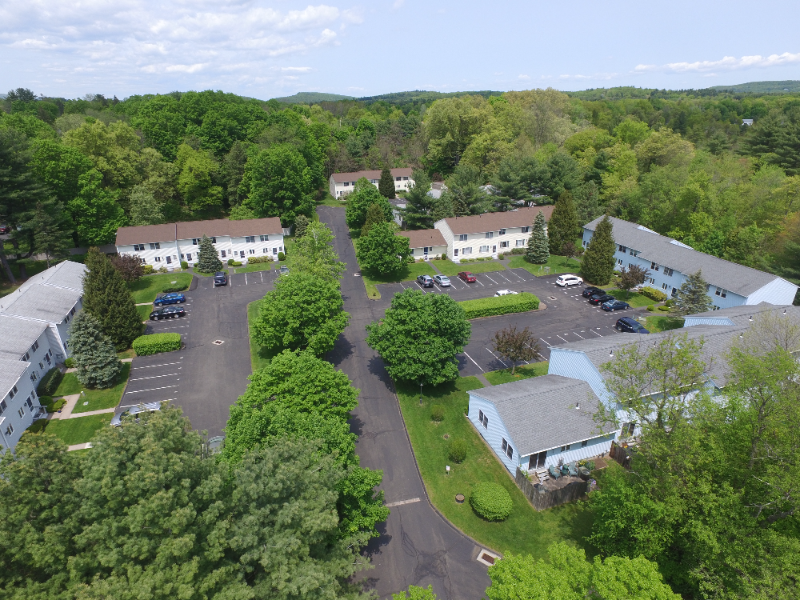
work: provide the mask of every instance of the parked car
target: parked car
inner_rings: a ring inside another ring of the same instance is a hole
[[[451,285],[449,278],[449,277],[442,275],[437,275],[435,276],[434,277],[434,281],[441,287],[450,287]]]
[[[5,234],[10,233],[11,229],[10,226],[4,224],[0,224],[0,234]]]
[[[630,308],[630,306],[628,303],[618,300],[612,300],[602,303],[602,309],[605,311],[609,311],[622,310]]]
[[[227,285],[228,278],[227,273],[223,272],[217,272],[214,276],[214,287]]]
[[[432,277],[428,275],[419,275],[416,282],[424,288],[432,288],[434,285],[434,281]]]
[[[170,318],[182,317],[186,315],[185,308],[178,306],[168,306],[166,307],[157,309],[151,312],[149,318],[151,320],[158,320]]]
[[[129,407],[129,408],[113,417],[110,423],[111,426],[116,427],[120,426],[121,424],[122,417],[127,416],[134,416],[142,413],[159,411],[161,408],[161,402],[151,402]],[[138,418],[134,420],[138,423]]]
[[[605,290],[593,286],[589,286],[583,290],[582,295],[583,297],[588,298],[592,296],[597,294],[601,294],[605,293]]]
[[[281,265],[279,271],[279,275],[285,275],[289,273],[290,271],[290,269],[285,265]]]
[[[476,277],[470,272],[466,271],[464,272],[459,272],[458,275],[459,278],[468,283],[473,283],[477,281]]]
[[[650,332],[634,319],[629,317],[623,317],[617,320],[615,327],[618,331],[628,333],[649,334]]]
[[[589,302],[594,305],[603,304],[609,301],[615,300],[615,298],[608,294],[603,293],[601,294],[596,294],[589,298]]]
[[[186,299],[183,293],[168,293],[157,297],[154,302],[154,306],[158,307],[163,306],[181,303],[185,303]]]
[[[563,287],[568,287],[576,285],[579,285],[583,283],[583,279],[573,274],[565,274],[558,277],[556,281],[556,285]]]
[[[498,297],[508,295],[514,295],[518,294],[518,292],[506,289],[501,289],[503,290],[499,290],[495,293],[495,297]]]

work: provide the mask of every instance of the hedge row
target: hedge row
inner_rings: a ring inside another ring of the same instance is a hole
[[[180,349],[181,345],[181,335],[177,333],[160,333],[141,336],[135,339],[132,345],[133,350],[136,352],[137,356],[145,356],[163,352],[167,352]]]
[[[658,302],[664,301],[668,297],[665,293],[661,291],[651,287],[645,287],[641,289],[641,294],[649,298]]]
[[[251,257],[247,260],[248,264],[255,264],[273,262],[272,255],[267,255],[263,256],[259,256]]]
[[[466,312],[467,319],[472,319],[484,317],[537,310],[539,306],[539,300],[534,294],[523,292],[518,294],[464,301],[458,302]]]
[[[58,368],[54,367],[47,372],[41,379],[37,387],[37,396],[52,396],[59,386],[64,376]]]

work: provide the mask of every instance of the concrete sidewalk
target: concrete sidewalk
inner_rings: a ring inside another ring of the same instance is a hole
[[[101,414],[114,413],[116,409],[115,407],[93,411],[81,412],[73,414],[73,412],[81,398],[81,394],[74,394],[62,397],[67,402],[60,412],[49,413],[47,419],[63,420]]]

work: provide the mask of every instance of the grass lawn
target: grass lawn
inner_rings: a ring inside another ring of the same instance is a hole
[[[153,302],[158,294],[166,287],[172,287],[189,286],[192,279],[192,273],[163,273],[145,276],[134,282],[129,283],[128,286],[133,295],[135,303]],[[178,283],[172,284],[173,280]]]
[[[20,287],[21,283],[17,282],[16,284],[11,284],[5,281],[0,282],[0,298],[9,294],[13,292]]]
[[[141,321],[145,321],[149,320],[149,315],[154,309],[153,305],[147,304],[149,305],[144,305],[136,306],[137,311],[139,314]]]
[[[109,413],[107,414],[93,415],[72,419],[41,421],[36,422],[44,424],[35,429],[30,427],[29,431],[36,431],[43,430],[58,437],[67,445],[71,445],[89,442],[97,431],[104,426],[108,426],[113,415]]]
[[[248,304],[247,310],[249,335],[250,341],[251,367],[253,372],[268,365],[277,352],[260,346],[256,343],[252,334],[252,324],[257,318],[259,314],[261,299]]]
[[[263,271],[267,271],[272,270],[274,265],[279,264],[275,261],[272,261],[264,263],[248,264],[247,266],[235,268],[233,273],[245,273]]]
[[[381,296],[376,287],[378,284],[393,283],[403,281],[414,281],[419,275],[426,274],[432,277],[437,274],[427,262],[416,262],[406,266],[403,270],[396,274],[391,276],[371,275],[367,275],[362,272],[362,278],[365,284],[369,298],[378,300]],[[442,261],[437,261],[437,264]]]
[[[110,389],[88,389],[79,382],[75,373],[67,373],[53,396],[63,396],[85,392],[83,399],[78,402],[72,413],[79,413],[116,407],[119,402],[130,372],[131,363],[123,363],[118,383]],[[88,405],[82,405],[88,400]]]
[[[645,319],[644,327],[654,333],[681,328],[684,324],[684,319],[680,317],[668,316],[650,316]]]
[[[506,270],[502,262],[491,260],[487,261],[467,263],[463,262],[459,264],[454,263],[448,259],[443,261],[441,260],[434,261],[437,267],[445,276],[454,277],[461,271],[469,271],[475,274]]]
[[[327,192],[321,200],[317,201],[317,206],[343,207],[347,204],[343,201],[336,199]]]
[[[136,353],[131,349],[127,349],[127,350],[120,352],[116,353],[119,359],[134,358],[136,357]]]
[[[423,406],[419,406],[419,387],[397,387],[402,412],[420,470],[429,496],[434,505],[456,526],[482,544],[501,552],[528,553],[537,558],[545,558],[547,547],[556,541],[565,541],[587,549],[587,554],[594,555],[594,551],[586,546],[584,539],[590,532],[593,517],[582,501],[541,512],[535,511],[490,449],[485,444],[464,415],[468,405],[467,390],[481,388],[480,382],[473,376],[431,389],[423,389]],[[462,492],[467,498],[478,483],[487,481],[496,482],[508,490],[512,497],[513,509],[509,519],[498,523],[488,522],[477,516],[470,507],[468,500],[461,504],[455,502],[455,495]],[[448,442],[442,437],[446,434],[452,438],[461,437],[467,441],[468,451],[466,460],[459,466],[448,459]],[[439,423],[432,421],[430,415],[433,403],[445,406],[445,419]],[[445,465],[451,465],[450,475],[445,475]]]
[[[485,373],[485,377],[491,384],[496,385],[547,374],[549,366],[549,361],[533,363],[527,365],[518,365],[513,376],[510,368]]]
[[[523,255],[516,255],[511,258],[508,265],[509,268],[524,268],[533,275],[538,276],[547,275],[543,267],[550,267],[549,274],[572,273],[578,273],[580,269],[580,263],[576,258],[570,259],[559,256],[551,255],[545,265],[539,265],[527,262]]]
[[[656,304],[656,302],[650,298],[641,294],[633,292],[628,292],[618,289],[608,289],[607,293],[620,300],[627,302],[634,308],[643,307],[652,304]]]

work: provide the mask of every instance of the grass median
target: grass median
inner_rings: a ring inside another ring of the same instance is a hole
[[[128,286],[134,298],[134,302],[138,304],[146,302],[152,303],[158,294],[166,287],[185,287],[187,290],[191,283],[193,275],[190,273],[164,273],[145,276],[135,281],[129,283]]]
[[[682,328],[684,324],[684,319],[680,317],[670,316],[650,316],[645,319],[644,325],[650,332],[655,333]]]
[[[580,269],[580,262],[575,259],[568,259],[565,257],[553,255],[549,256],[547,263],[540,265],[528,262],[523,255],[516,255],[511,258],[508,264],[508,268],[521,268],[525,269],[534,276],[540,276],[565,273],[578,273]],[[549,267],[549,270],[544,269]]]
[[[536,558],[546,558],[547,546],[558,541],[565,541],[586,549],[591,556],[596,551],[586,547],[584,539],[590,532],[593,517],[584,502],[577,502],[541,512],[535,511],[516,485],[505,468],[486,445],[464,415],[468,405],[467,391],[483,387],[475,377],[468,377],[430,389],[423,388],[423,405],[419,405],[419,388],[413,385],[407,386],[398,385],[398,395],[403,416],[421,474],[431,501],[448,520],[479,543],[503,553],[509,552],[530,554]],[[475,486],[483,482],[498,483],[510,492],[513,504],[512,514],[505,522],[489,522],[476,515],[466,500],[462,505],[455,502],[455,495],[461,493],[468,499]],[[466,459],[458,465],[448,459],[449,440],[444,439],[445,434],[451,439],[460,438],[466,441],[468,449]],[[434,404],[444,406],[444,421],[436,422],[431,419],[431,408]],[[445,465],[451,466],[450,475],[445,474]]]
[[[652,304],[656,304],[656,301],[642,294],[634,292],[628,292],[624,290],[616,289],[609,289],[607,293],[617,299],[628,303],[631,307],[636,308],[643,307]]]
[[[105,389],[90,389],[84,386],[79,382],[75,373],[67,373],[53,396],[64,396],[84,392],[84,396],[78,401],[72,413],[80,413],[116,407],[119,403],[130,373],[131,363],[123,363],[117,382],[113,387]],[[83,402],[89,402],[85,406]]]
[[[496,385],[544,375],[548,374],[549,365],[549,361],[544,361],[525,365],[518,365],[513,376],[511,368],[504,369],[485,373],[485,377],[492,385]]]
[[[505,266],[501,263],[493,260],[474,262],[464,262],[457,264],[447,259],[445,260],[434,261],[436,266],[444,275],[451,277],[456,277],[459,272],[468,271],[476,274],[499,271],[505,270]]]
[[[465,310],[467,319],[472,319],[484,317],[538,310],[539,304],[539,299],[534,295],[527,292],[523,292],[516,294],[509,294],[497,297],[482,298],[473,300],[462,301],[457,303]]]
[[[109,413],[107,414],[91,415],[84,417],[60,420],[54,419],[37,421],[28,431],[35,433],[42,431],[52,434],[62,440],[65,444],[70,445],[85,443],[91,441],[97,431],[103,427],[109,425],[113,414]]]
[[[246,273],[264,271],[269,271],[273,269],[278,263],[277,261],[271,261],[269,262],[261,263],[249,264],[243,267],[238,267],[234,269],[234,273],[238,274],[242,273]]]

